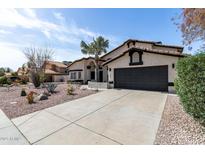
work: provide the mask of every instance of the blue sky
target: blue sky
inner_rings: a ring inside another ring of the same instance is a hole
[[[101,35],[110,40],[110,50],[116,47],[125,41],[130,38],[137,39],[157,41],[161,41],[165,44],[182,45],[182,40],[180,31],[176,27],[170,19],[180,12],[180,9],[0,9],[0,67],[10,67],[15,70],[25,62],[27,61],[21,51],[26,47],[33,46],[39,47],[49,46],[55,49],[54,60],[63,61],[63,60],[72,61],[83,56],[80,50],[80,40],[89,41],[94,37]]]

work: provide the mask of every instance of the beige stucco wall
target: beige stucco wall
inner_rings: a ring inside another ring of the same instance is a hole
[[[76,73],[76,79],[79,80],[84,80],[84,75],[85,77],[84,72],[85,74],[84,69],[84,60],[82,60],[77,62],[76,62],[69,67],[68,69],[71,70],[77,70],[81,69],[83,70],[79,72],[81,72],[81,79],[78,78],[78,72],[80,71],[75,71]],[[70,71],[68,79],[71,80],[73,80],[69,77],[71,77],[71,73]]]
[[[91,76],[90,75],[91,69],[87,69],[87,65],[88,67],[91,63],[92,61],[94,64],[94,60],[92,59],[87,59],[86,61],[85,59],[84,65],[85,63],[84,68],[85,73],[84,76],[84,82],[87,82],[87,80],[90,80]],[[92,71],[93,71],[93,70],[92,69]]]
[[[176,76],[176,72],[175,68],[172,68],[172,64],[174,63],[175,65],[179,58],[177,57],[164,55],[149,53],[144,52],[142,56],[143,64],[144,65],[137,65],[129,66],[130,58],[128,53],[122,57],[110,63],[107,64],[108,68],[111,68],[111,71],[108,71],[108,81],[114,81],[114,69],[117,68],[137,67],[151,66],[168,65],[168,80],[169,82],[173,82]]]

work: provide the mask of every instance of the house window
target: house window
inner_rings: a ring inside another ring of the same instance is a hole
[[[139,62],[140,58],[139,60],[139,53],[138,52],[134,52],[132,56],[132,62],[135,63]]]
[[[136,49],[132,49],[129,51],[130,61],[129,65],[143,65],[142,56],[143,52],[140,50]]]
[[[78,79],[81,79],[81,72],[78,72]]]
[[[71,75],[71,79],[76,79],[76,72],[72,72]]]

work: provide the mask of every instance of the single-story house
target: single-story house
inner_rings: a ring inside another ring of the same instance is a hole
[[[55,61],[46,61],[43,65],[44,71],[45,69],[46,82],[66,82],[68,79],[68,68],[67,68],[68,66],[63,63]]]
[[[185,56],[182,52],[183,52],[183,47],[179,46],[169,45],[165,45],[160,42],[137,40],[129,39],[119,46],[101,57],[101,65],[99,73],[100,81],[103,82],[107,82],[110,86],[114,88],[137,89],[145,90],[164,91],[169,91],[173,90],[173,83],[176,76],[176,62],[181,58]],[[93,62],[94,59],[91,57],[83,58],[75,61],[68,66],[69,74],[69,80],[82,80],[82,82],[86,83],[89,81],[96,80],[96,75],[95,66]]]
[[[82,58],[77,60],[73,62],[68,66],[69,76],[69,80],[71,81],[75,81],[79,82],[86,83],[89,81],[95,81],[96,79],[96,73],[94,59],[93,57],[88,57],[86,58]],[[107,72],[106,68],[104,66],[103,68],[101,67],[99,71],[99,78],[100,82],[107,82],[107,77],[105,73],[104,72],[104,77],[102,71]],[[105,61],[100,61],[100,63],[104,62]]]

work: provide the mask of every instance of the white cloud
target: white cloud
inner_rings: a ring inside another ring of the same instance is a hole
[[[55,12],[53,13],[55,18],[61,21],[64,21],[65,19],[62,14],[58,12]]]
[[[22,66],[22,64],[26,62],[26,57],[25,59],[23,52],[22,54],[21,48],[16,46],[15,44],[7,43],[0,43],[0,67],[9,67],[13,69],[14,71],[17,70],[18,67]]]
[[[80,41],[83,40],[87,41],[91,41],[93,37],[98,36],[102,34],[95,32],[91,31],[87,28],[79,27],[75,22],[71,20],[67,21],[65,17],[61,13],[57,12],[53,13],[54,18],[55,17],[56,21],[50,21],[40,18],[37,13],[35,9],[0,9],[0,34],[8,34],[12,32],[12,30],[19,27],[24,29],[35,30],[41,32],[49,41],[54,42],[58,45],[67,44],[75,46],[75,50],[70,50],[60,49],[56,49],[55,59],[60,61],[67,60],[74,60],[83,56],[80,51]],[[8,66],[14,69],[22,65],[25,61],[24,55],[22,55],[21,48],[23,48],[27,45],[34,44],[38,46],[34,40],[46,40],[42,38],[39,38],[38,33],[26,33],[21,36],[16,36],[13,34],[14,39],[16,37],[23,39],[18,39],[18,44],[13,44],[13,42],[1,42],[5,40],[0,40],[0,66]],[[110,46],[113,47],[113,45],[118,44],[117,40],[114,36],[106,35],[101,35],[106,38],[110,40]],[[8,28],[11,31],[7,31]]]
[[[24,11],[27,16],[33,18],[37,18],[37,16],[34,10],[26,8],[25,7]]]
[[[77,50],[73,50],[67,49],[69,50],[65,49],[55,49],[54,58],[54,60],[59,61],[73,61],[77,59],[82,58],[83,55],[78,51]]]
[[[49,39],[51,38],[51,35],[49,31],[47,30],[42,30],[43,34]]]
[[[75,39],[72,39],[78,41],[84,39],[88,40],[100,35],[100,34],[78,26],[77,25],[74,21],[70,22],[66,21],[65,17],[60,13],[58,12],[54,12],[53,14],[56,19],[60,21],[61,22],[56,22],[58,23],[46,21],[38,17],[36,12],[32,9],[19,9],[21,10],[13,9],[0,9],[0,27],[9,27],[13,28],[18,27],[29,29],[36,29],[43,33],[46,37],[50,39],[50,38],[58,40],[63,42],[71,42],[69,41],[68,41],[71,37]],[[55,37],[58,36],[61,35],[61,38]]]
[[[0,29],[0,34],[10,34],[11,32],[6,30]]]
[[[0,9],[0,26],[5,27],[11,27],[15,28],[16,27],[20,27],[28,29],[38,29],[42,32],[46,30],[58,30],[60,27],[56,24],[49,22],[41,20],[38,18],[34,10],[28,9],[24,9],[23,12],[27,14],[25,15],[21,14],[19,10],[18,12],[16,9]]]

